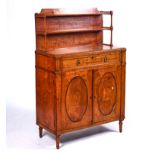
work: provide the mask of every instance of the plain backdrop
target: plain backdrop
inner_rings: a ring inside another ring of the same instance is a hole
[[[116,0],[44,0],[1,0],[0,11],[0,32],[1,36],[0,65],[1,72],[0,81],[0,94],[2,100],[0,104],[0,148],[7,154],[46,154],[98,154],[109,154],[107,155],[117,154],[121,155],[128,154],[155,154],[155,67],[155,7],[154,0]],[[100,10],[114,10],[114,36],[113,41],[114,45],[128,48],[127,49],[126,90],[126,118],[123,125],[123,132],[121,135],[118,131],[118,122],[111,123],[93,128],[72,133],[62,136],[61,145],[60,150],[56,150],[54,136],[45,131],[43,139],[39,139],[38,134],[38,128],[35,124],[35,61],[34,57],[35,45],[35,36],[34,13],[39,12],[43,8],[69,8],[73,9],[80,8],[89,8],[92,7],[96,7]]]

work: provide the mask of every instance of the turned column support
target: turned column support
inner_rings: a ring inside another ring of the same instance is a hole
[[[125,81],[126,77],[125,79],[126,75],[126,49],[124,48],[122,48],[121,53],[121,96],[120,103],[121,101],[120,110],[119,127],[119,131],[121,134],[123,126],[123,121],[125,117]]]
[[[60,135],[56,135],[56,148],[59,149],[60,139]]]
[[[56,81],[55,85],[56,91],[55,102],[56,100],[55,111],[55,115],[56,121],[55,119],[56,134],[56,148],[59,149],[60,139],[61,123],[61,90],[62,92],[61,88],[62,80],[62,76],[61,72],[56,72]],[[56,68],[59,68],[61,65],[60,60],[58,59],[56,64]]]
[[[119,132],[122,133],[123,121],[121,120],[119,120]]]

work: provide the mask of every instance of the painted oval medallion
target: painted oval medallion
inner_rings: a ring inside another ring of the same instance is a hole
[[[117,88],[116,83],[115,77],[114,77],[112,73],[105,73],[101,79],[99,83],[99,85],[97,93],[97,98],[99,109],[103,115],[107,115],[111,113],[113,110],[116,103]]]
[[[82,118],[87,108],[88,100],[88,94],[86,85],[84,81],[81,77],[76,77],[72,79],[69,84],[67,89],[66,96],[66,111],[71,121],[76,122],[80,121]]]

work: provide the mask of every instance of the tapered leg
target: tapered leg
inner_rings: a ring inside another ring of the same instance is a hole
[[[56,148],[59,149],[60,137],[60,135],[56,135]]]
[[[42,138],[42,134],[43,128],[41,127],[39,127],[39,137]]]
[[[123,121],[121,120],[119,120],[119,130],[120,134],[122,131]]]

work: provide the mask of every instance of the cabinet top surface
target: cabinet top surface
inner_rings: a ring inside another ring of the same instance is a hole
[[[58,48],[46,51],[37,50],[36,52],[47,55],[55,57],[64,57],[76,55],[80,55],[95,54],[106,52],[109,52],[119,50],[125,50],[125,48],[116,47],[112,46],[114,47],[103,45],[85,45],[81,46],[77,46],[65,48]]]

